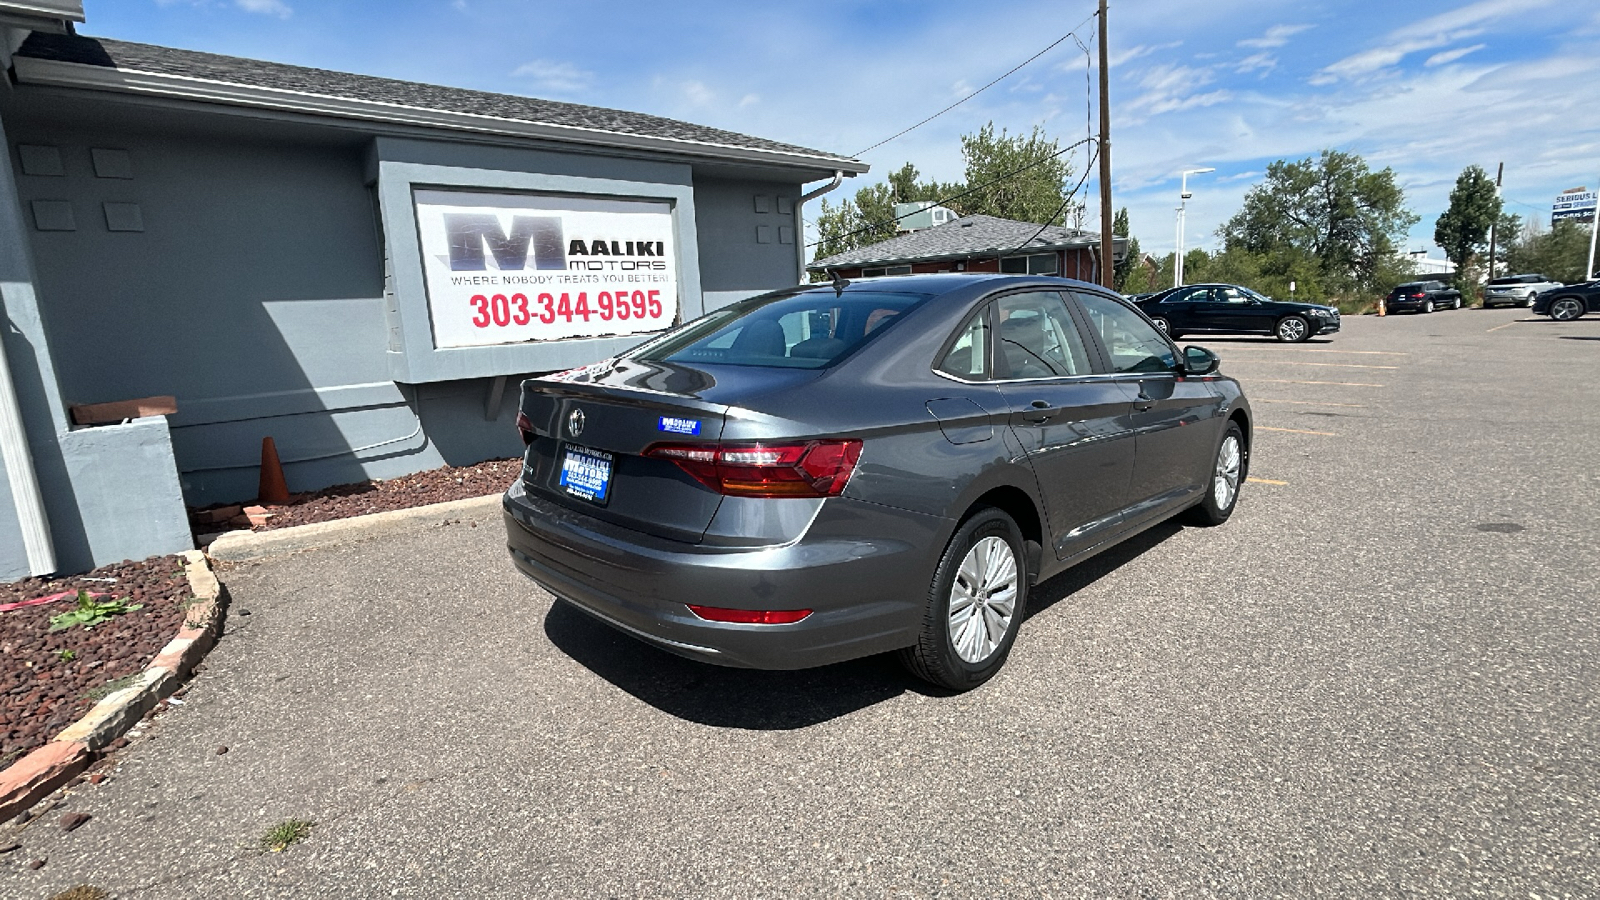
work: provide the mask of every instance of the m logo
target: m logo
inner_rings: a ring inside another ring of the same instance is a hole
[[[566,246],[561,218],[545,216],[512,216],[509,234],[503,231],[499,215],[487,213],[446,213],[443,217],[447,236],[450,268],[454,271],[482,271],[487,269],[485,246],[493,257],[498,270],[521,270],[527,268],[531,250],[534,268],[540,270],[563,270],[567,269]]]

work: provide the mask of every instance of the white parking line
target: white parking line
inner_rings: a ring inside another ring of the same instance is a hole
[[[1308,401],[1276,399],[1251,398],[1250,403],[1275,403],[1299,405],[1326,406],[1349,408],[1367,408],[1367,405],[1318,401]]]
[[[1250,378],[1250,382],[1300,384],[1344,386],[1353,386],[1379,388],[1385,387],[1385,385],[1372,383],[1337,382],[1323,381],[1257,378]]]
[[[1398,370],[1400,366],[1380,365],[1307,362],[1296,360],[1274,359],[1270,360],[1262,359],[1240,361],[1262,364],[1281,364],[1320,367],[1333,367],[1371,369]]]
[[[1287,428],[1263,426],[1256,425],[1255,430],[1293,433],[1302,434],[1324,436],[1339,436],[1335,433]]]
[[[1248,350],[1260,352],[1275,352],[1280,349],[1295,353],[1325,353],[1375,355],[1408,356],[1410,352],[1390,351],[1375,351],[1343,350],[1327,348],[1298,348],[1291,350],[1287,348],[1250,347],[1240,346],[1235,347],[1229,346],[1227,350]]]

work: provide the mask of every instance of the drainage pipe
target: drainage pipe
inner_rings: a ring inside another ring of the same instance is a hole
[[[807,279],[806,262],[806,246],[803,215],[803,207],[806,202],[835,190],[843,181],[845,174],[842,170],[836,170],[830,182],[799,197],[795,204],[794,212],[795,222],[795,241],[797,249],[798,275],[797,283],[805,283]]]

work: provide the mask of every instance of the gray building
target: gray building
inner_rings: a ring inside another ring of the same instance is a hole
[[[877,276],[962,271],[971,272],[1057,275],[1098,283],[1101,271],[1099,262],[1100,234],[1071,228],[1006,219],[980,214],[947,218],[937,225],[930,213],[944,208],[931,207],[921,212],[917,230],[811,262],[808,268],[812,273],[848,279]],[[1128,242],[1126,237],[1113,236],[1113,264],[1125,257]]]
[[[858,160],[643,114],[412,83],[81,36],[81,2],[0,3],[8,83],[0,89],[0,123],[8,157],[0,169],[0,296],[7,317],[0,377],[0,579],[74,570],[191,547],[185,508],[255,497],[262,438],[273,436],[294,492],[519,453],[514,422],[517,379],[603,359],[672,324],[743,297],[801,281],[803,184],[867,171]],[[177,412],[88,427],[73,425],[71,407],[167,395],[176,397]]]

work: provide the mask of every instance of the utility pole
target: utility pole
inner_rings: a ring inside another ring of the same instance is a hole
[[[1112,236],[1113,220],[1111,189],[1111,158],[1107,29],[1107,0],[1099,0],[1098,15],[1100,136],[1099,145],[1099,174],[1101,201],[1101,234],[1100,249],[1102,286],[1114,287],[1114,252]]]
[[[1489,249],[1488,272],[1488,278],[1492,280],[1495,276],[1497,229],[1498,222],[1501,216],[1501,210],[1499,205],[1504,163],[1502,162],[1498,164],[1495,184],[1497,205],[1495,216],[1491,223]]]

